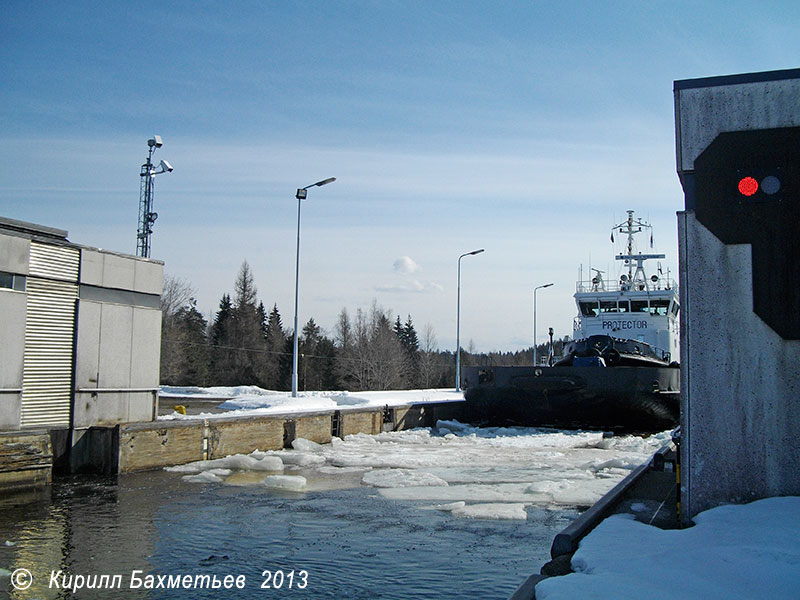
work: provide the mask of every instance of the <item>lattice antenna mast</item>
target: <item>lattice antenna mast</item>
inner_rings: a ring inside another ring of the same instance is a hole
[[[140,195],[136,255],[141,257],[150,258],[152,228],[159,215],[153,209],[154,176],[159,174],[172,172],[173,168],[167,161],[161,160],[157,169],[153,166],[152,157],[156,149],[160,148],[163,144],[160,136],[154,135],[153,139],[148,139],[148,154],[146,163],[142,165],[140,173]]]
[[[615,230],[627,237],[627,242],[626,246],[627,254],[616,256],[618,260],[625,260],[625,263],[628,267],[628,278],[632,281],[634,273],[633,261],[642,258],[659,258],[663,256],[659,255],[633,255],[634,240],[634,236],[644,230],[650,230],[650,247],[652,248],[653,244],[652,231],[652,226],[648,223],[639,218],[634,218],[634,210],[627,210],[628,217],[625,221],[612,227],[612,232],[611,239],[613,244]],[[638,267],[641,268],[641,263]]]

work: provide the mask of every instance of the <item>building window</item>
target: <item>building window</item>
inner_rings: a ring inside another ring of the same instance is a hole
[[[18,291],[25,291],[26,283],[26,276],[0,271],[0,288],[12,289]]]

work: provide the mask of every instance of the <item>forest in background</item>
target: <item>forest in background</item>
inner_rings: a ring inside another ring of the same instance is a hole
[[[278,391],[291,389],[293,329],[285,327],[276,303],[268,310],[259,298],[251,270],[246,260],[241,266],[235,281],[233,294],[223,294],[218,309],[210,322],[198,311],[191,283],[166,275],[162,297],[161,385],[181,386],[219,386],[252,385]],[[439,350],[433,327],[429,323],[418,333],[410,315],[403,319],[373,302],[368,310],[357,308],[353,314],[343,307],[331,332],[322,328],[311,318],[302,326],[298,341],[298,390],[372,390],[446,388],[455,386],[455,352]],[[532,365],[532,348],[511,352],[478,353],[462,347],[461,366],[480,365],[507,366]],[[554,354],[559,356],[565,340],[554,340]],[[539,356],[547,356],[549,344],[541,344],[536,351]]]

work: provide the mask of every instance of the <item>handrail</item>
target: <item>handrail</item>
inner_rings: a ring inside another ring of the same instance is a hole
[[[649,281],[644,282],[645,290],[636,290],[632,289],[632,284],[628,281],[621,283],[615,280],[602,280],[602,282],[584,281],[580,281],[576,282],[576,292],[581,293],[597,292],[595,293],[627,291],[646,291],[650,292],[665,291],[677,291],[678,288],[677,283],[673,278],[661,277],[658,282],[654,283]]]
[[[78,393],[120,393],[124,392],[137,393],[156,393],[161,389],[157,387],[155,388],[79,388],[75,390]]]

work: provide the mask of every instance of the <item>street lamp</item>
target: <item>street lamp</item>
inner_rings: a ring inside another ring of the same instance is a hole
[[[298,378],[297,374],[298,368],[298,310],[299,288],[299,263],[300,241],[300,218],[301,200],[307,199],[307,190],[312,187],[319,187],[334,182],[336,178],[332,177],[304,187],[297,189],[296,196],[298,203],[297,234],[296,273],[295,301],[294,324],[293,349],[292,384],[292,397],[297,397],[297,384]]]
[[[549,287],[553,285],[553,283],[550,283],[534,287],[533,296],[533,363],[535,367],[537,364],[537,356],[536,333],[536,290]]]
[[[457,298],[457,338],[456,361],[456,392],[460,391],[460,292],[461,270],[461,259],[466,256],[475,255],[484,252],[484,249],[480,249],[460,255],[458,259],[458,275]]]

